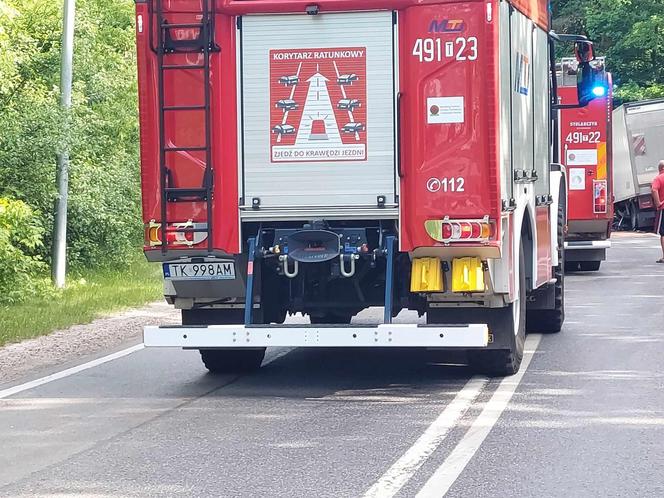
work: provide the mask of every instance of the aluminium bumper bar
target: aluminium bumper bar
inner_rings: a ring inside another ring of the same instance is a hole
[[[607,249],[611,248],[611,241],[607,240],[602,241],[568,241],[564,242],[565,249],[584,250],[603,249]]]
[[[144,343],[146,347],[173,347],[197,349],[206,348],[251,348],[274,347],[422,347],[445,348],[478,348],[487,347],[489,340],[488,326],[484,324],[452,325],[447,326],[408,324],[382,324],[378,325],[282,325],[270,326],[260,325],[254,326],[232,325],[188,326],[149,326],[144,328]]]

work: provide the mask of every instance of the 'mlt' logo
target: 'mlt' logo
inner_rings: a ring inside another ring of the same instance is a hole
[[[465,30],[465,24],[463,20],[457,19],[452,20],[448,19],[444,19],[439,21],[435,19],[431,21],[429,28],[429,33],[452,33],[461,32]]]

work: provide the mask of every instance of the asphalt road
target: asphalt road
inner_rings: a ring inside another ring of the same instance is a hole
[[[463,365],[427,365],[419,352],[392,351],[271,350],[261,371],[247,376],[207,376],[195,352],[141,350],[30,389],[0,399],[0,496],[219,496],[276,497],[449,496],[459,497],[664,496],[664,265],[656,265],[658,241],[654,236],[619,234],[600,272],[568,276],[567,320],[563,333],[550,336],[529,335],[525,365],[519,375],[500,381],[476,377]]]

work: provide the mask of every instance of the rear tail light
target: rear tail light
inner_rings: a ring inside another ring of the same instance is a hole
[[[448,239],[448,240],[452,238],[452,228],[451,224],[446,223],[441,226],[441,237],[444,239]],[[431,235],[431,233],[428,234]]]
[[[146,227],[145,231],[145,235],[146,245],[152,247],[161,245],[160,234],[161,224],[156,222],[152,219]]]
[[[187,222],[173,223],[169,223],[166,228],[166,239],[168,247],[179,247],[186,246],[191,247],[199,244],[205,241],[208,237],[207,230],[207,223],[196,223],[189,219]],[[146,244],[151,247],[162,246],[162,225],[153,220],[146,226]]]
[[[600,214],[607,213],[607,180],[593,180],[593,192],[594,214]]]
[[[446,217],[442,220],[427,220],[425,223],[425,228],[429,236],[433,239],[439,242],[449,243],[462,242],[485,242],[489,240],[494,232],[493,227],[493,223],[486,217],[480,220],[454,220]]]

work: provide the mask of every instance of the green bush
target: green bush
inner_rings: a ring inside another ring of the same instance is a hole
[[[138,252],[142,241],[142,224],[140,214],[140,180],[138,154],[139,145],[134,30],[134,0],[77,0],[73,105],[71,111],[69,145],[71,159],[68,236],[68,266],[77,272],[97,266],[119,267]],[[35,249],[45,262],[49,262],[56,190],[55,180],[56,154],[65,143],[64,118],[59,106],[59,76],[63,2],[59,0],[0,0],[0,153],[0,195],[22,200],[36,211],[44,231],[43,244]]]
[[[554,18],[553,25],[555,31],[559,33],[575,33],[587,35],[594,43],[597,55],[606,56],[608,70],[612,73],[616,87],[616,104],[629,101],[656,98],[664,96],[664,65],[662,59],[664,52],[664,20],[662,0],[553,0],[551,4]],[[570,47],[561,45],[559,54],[571,55]]]
[[[10,304],[38,294],[46,288],[47,284],[43,276],[47,269],[46,265],[37,253],[43,246],[42,239],[43,231],[38,218],[29,206],[24,202],[0,197],[0,262],[0,304]]]

